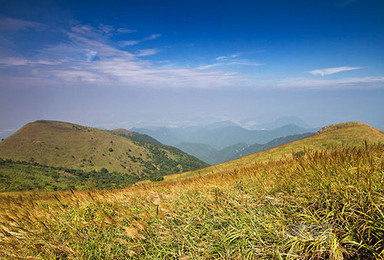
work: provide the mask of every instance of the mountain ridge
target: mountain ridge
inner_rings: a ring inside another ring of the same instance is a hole
[[[191,143],[181,143],[175,146],[183,151],[196,157],[212,165],[217,164],[236,159],[254,153],[272,148],[286,143],[296,141],[315,134],[316,133],[303,133],[305,134],[290,135],[276,138],[272,140],[265,144],[254,144],[240,143],[229,146],[224,148],[220,150],[215,149],[207,144]]]
[[[203,127],[170,128],[164,127],[138,128],[132,128],[129,130],[148,135],[165,144],[176,146],[182,143],[192,143],[205,144],[209,145],[215,149],[220,150],[239,143],[256,144],[265,144],[273,140],[273,139],[290,135],[302,134],[310,132],[315,132],[319,130],[319,128],[308,129],[300,127],[294,124],[290,124],[271,130],[252,130],[244,128],[231,122],[232,123],[226,122],[220,124],[214,125],[218,127],[207,126]]]

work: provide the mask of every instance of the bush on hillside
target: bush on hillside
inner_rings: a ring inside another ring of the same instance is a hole
[[[295,158],[297,158],[305,156],[305,152],[303,151],[298,151],[300,152],[296,152],[294,155]]]
[[[153,177],[149,180],[152,182],[159,182],[164,180],[164,177],[162,176],[157,176]]]

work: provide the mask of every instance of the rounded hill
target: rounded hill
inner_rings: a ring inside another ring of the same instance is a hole
[[[123,173],[141,175],[162,175],[192,170],[208,166],[207,164],[175,148],[162,145],[155,140],[146,138],[135,133],[129,134],[127,130],[123,135],[121,130],[116,133],[70,123],[57,121],[39,120],[24,126],[14,134],[3,140],[0,144],[0,158],[18,161],[35,162],[44,165],[58,167],[65,167],[75,169],[81,169],[87,171],[95,170],[99,171],[103,168],[113,171]]]

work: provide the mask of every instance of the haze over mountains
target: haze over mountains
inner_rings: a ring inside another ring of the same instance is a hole
[[[244,156],[240,158],[215,165],[202,169],[191,172],[184,173],[180,175],[172,175],[166,176],[165,180],[171,180],[188,178],[194,176],[226,171],[232,171],[241,167],[246,167],[261,162],[269,162],[298,157],[305,156],[307,150],[318,151],[325,150],[332,151],[341,150],[345,148],[360,147],[368,145],[366,144],[372,145],[380,143],[384,143],[384,131],[363,123],[357,122],[348,122],[346,123],[341,123],[324,127],[310,136],[265,150]]]
[[[288,117],[263,125],[259,125],[264,129],[260,130],[252,130],[244,128],[230,121],[217,122],[206,126],[178,127],[171,128],[167,127],[133,128],[130,130],[140,133],[148,135],[156,139],[165,144],[174,146],[202,160],[211,164],[215,164],[234,159],[253,153],[271,148],[285,143],[290,142],[309,136],[321,128],[310,128],[306,123],[299,119],[294,117],[288,118]],[[300,124],[300,126],[292,123],[293,122]]]
[[[255,144],[251,145],[246,143],[238,143],[224,148],[220,150],[217,150],[208,145],[204,144],[192,143],[181,143],[174,146],[181,150],[198,158],[212,165],[232,160],[251,154],[270,149],[271,148],[291,142],[305,138],[314,134],[310,132],[302,134],[292,135],[276,138],[269,142],[264,144]]]

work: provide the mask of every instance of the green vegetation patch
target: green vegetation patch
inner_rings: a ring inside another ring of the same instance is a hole
[[[15,162],[11,160],[4,160],[0,158],[0,191],[11,191],[34,190],[46,190],[51,191],[55,190],[82,189],[94,189],[92,188],[103,189],[120,188],[143,179],[135,175],[131,175],[114,172],[108,172],[108,169],[103,168],[99,171],[92,171],[88,172],[77,169],[70,169],[63,167],[53,167],[42,165],[37,163],[19,162]]]

